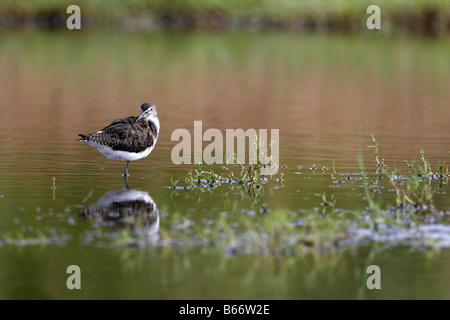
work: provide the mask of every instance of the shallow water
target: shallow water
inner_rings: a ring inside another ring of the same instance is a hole
[[[380,154],[390,166],[406,170],[406,162],[419,157],[423,148],[433,166],[449,159],[450,94],[448,90],[450,42],[449,38],[394,38],[370,36],[308,35],[284,33],[130,33],[115,31],[71,33],[30,31],[4,32],[0,38],[0,213],[0,298],[75,299],[79,298],[210,299],[306,299],[449,298],[449,277],[448,182],[432,195],[438,213],[420,229],[397,230],[393,228],[378,232],[352,225],[342,247],[303,253],[292,234],[294,246],[278,247],[279,251],[261,245],[271,218],[276,222],[281,211],[298,224],[311,212],[323,215],[323,221],[334,214],[351,217],[367,207],[358,159],[361,155],[368,173],[375,175],[371,133],[380,139]],[[212,189],[172,190],[171,177],[183,185],[188,170],[197,165],[175,165],[171,160],[173,130],[186,127],[192,134],[194,121],[203,120],[203,129],[280,129],[280,173],[266,183],[255,198],[227,184]],[[132,192],[124,191],[123,162],[107,159],[95,149],[75,140],[78,134],[98,130],[116,118],[138,114],[141,102],[152,101],[157,105],[162,130],[156,147],[148,158],[130,163],[128,183]],[[382,290],[368,290],[365,286],[367,265],[378,264],[382,271]],[[82,291],[66,289],[67,265],[77,264],[82,269]],[[119,208],[131,214],[122,222],[101,215],[114,211],[108,198],[129,197],[130,201]],[[384,181],[378,198],[386,205],[394,203],[395,196]],[[337,214],[321,206],[323,195],[336,199]],[[334,183],[330,177],[333,165],[343,184]]]

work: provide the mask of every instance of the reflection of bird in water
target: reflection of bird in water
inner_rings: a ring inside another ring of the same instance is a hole
[[[128,189],[127,177],[128,175],[128,166],[130,161],[137,160],[148,156],[155,146],[159,134],[160,124],[157,114],[156,107],[153,103],[144,103],[140,108],[140,116],[131,116],[124,118],[117,119],[99,131],[87,134],[78,134],[82,137],[77,141],[81,141],[95,147],[108,158],[122,160],[126,160],[127,162],[124,172],[124,178]]]
[[[130,227],[133,233],[146,238],[151,241],[155,241],[158,239],[159,221],[159,216],[157,207],[155,203],[148,193],[143,191],[123,189],[108,192],[95,203],[82,211],[80,215],[88,217],[92,220],[109,225],[114,225],[120,228]]]

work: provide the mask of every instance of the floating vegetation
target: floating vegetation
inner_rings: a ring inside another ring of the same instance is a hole
[[[239,201],[231,202],[229,189],[239,185],[253,191],[256,185],[262,188],[270,180],[266,177],[259,177],[252,168],[242,166],[239,175],[228,166],[223,167],[224,173],[218,174],[212,170],[205,170],[201,164],[198,169],[189,171],[186,181],[188,191],[206,188],[216,188],[225,184],[229,186],[226,192],[227,203],[233,205],[225,206],[226,212],[221,212],[217,219],[210,220],[203,226],[192,222],[186,223],[186,217],[180,215],[181,221],[176,222],[184,228],[169,227],[164,234],[162,246],[195,246],[199,245],[218,246],[228,254],[247,253],[280,254],[296,254],[313,250],[323,252],[340,250],[346,247],[376,241],[400,243],[402,241],[422,247],[435,248],[450,245],[450,229],[443,224],[448,218],[450,208],[435,208],[433,200],[436,190],[444,189],[448,183],[449,171],[445,163],[438,162],[434,171],[423,150],[419,162],[414,159],[407,163],[408,172],[390,168],[380,154],[379,140],[372,135],[373,145],[367,146],[374,149],[374,158],[375,169],[373,173],[368,173],[363,169],[357,174],[338,173],[333,160],[332,171],[322,165],[322,175],[330,175],[333,188],[348,184],[353,187],[357,183],[364,191],[366,206],[360,209],[347,210],[339,207],[339,201],[333,192],[329,195],[325,192],[316,195],[322,199],[313,210],[269,210],[264,206],[265,215],[261,215],[262,209],[254,210],[254,203],[263,203],[262,193],[258,193],[252,198],[252,209],[238,208]],[[382,204],[380,195],[387,190],[395,195],[394,204],[389,202]],[[292,171],[293,175],[301,174],[302,164]],[[318,170],[318,166],[314,164],[308,168],[314,173]],[[286,175],[283,171],[282,176],[274,181],[283,181]],[[439,230],[439,234],[435,234],[432,230]]]
[[[268,177],[261,173],[263,169],[268,167],[264,161],[270,152],[271,154],[272,142],[266,147],[256,133],[255,142],[252,146],[255,152],[256,158],[253,163],[245,164],[240,163],[237,154],[233,154],[233,164],[230,164],[224,156],[224,164],[219,172],[212,169],[204,170],[202,162],[198,164],[198,168],[189,170],[184,180],[184,185],[180,186],[178,185],[180,181],[171,177],[171,186],[166,187],[175,190],[201,190],[210,191],[222,185],[227,185],[231,188],[239,188],[245,190],[253,199],[257,199],[260,190],[271,178],[281,184],[284,180],[284,173],[280,171],[278,177],[270,176]],[[278,168],[287,169],[286,164]]]
[[[376,173],[381,174],[378,178],[386,177],[393,188],[396,196],[396,205],[399,210],[409,210],[419,214],[424,213],[433,213],[434,209],[433,202],[433,198],[434,190],[448,183],[449,176],[448,173],[448,167],[443,163],[439,163],[436,167],[436,171],[432,172],[430,163],[423,150],[420,151],[420,164],[414,159],[407,163],[410,172],[404,174],[399,170],[390,168],[384,164],[384,159],[380,162],[378,148],[380,143],[372,134],[372,138],[375,144],[371,147],[375,147],[375,162],[378,167]],[[371,186],[377,183],[374,181]]]

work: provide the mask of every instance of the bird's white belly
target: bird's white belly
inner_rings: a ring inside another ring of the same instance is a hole
[[[117,150],[113,150],[111,147],[99,144],[89,141],[87,141],[88,144],[97,148],[99,152],[103,154],[107,157],[111,159],[123,160],[132,161],[136,160],[141,159],[148,156],[151,152],[154,146],[148,148],[143,151],[137,153],[135,152],[129,152]]]

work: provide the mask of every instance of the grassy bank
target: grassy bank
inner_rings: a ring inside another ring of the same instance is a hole
[[[205,29],[279,29],[341,31],[355,31],[366,30],[366,19],[370,16],[365,12],[368,6],[374,4],[381,8],[382,30],[398,30],[415,32],[438,33],[450,31],[450,2],[445,0],[399,0],[395,1],[343,0],[330,1],[326,0],[305,1],[289,0],[230,0],[226,1],[208,0],[175,0],[170,2],[162,0],[118,0],[100,1],[80,0],[76,1],[68,0],[38,0],[34,1],[14,0],[0,1],[0,23],[2,27],[32,26],[45,27],[64,27],[67,18],[66,7],[72,4],[80,5],[84,24],[123,25],[134,28]]]

